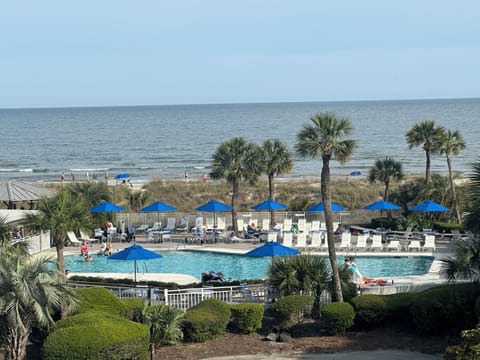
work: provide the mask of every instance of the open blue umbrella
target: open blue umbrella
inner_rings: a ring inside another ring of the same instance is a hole
[[[123,179],[128,179],[130,177],[129,174],[125,173],[120,173],[114,177],[116,178],[114,179],[125,180]]]
[[[280,210],[288,208],[288,206],[284,204],[275,201],[271,199],[268,199],[258,204],[252,206],[251,209],[256,210]]]
[[[445,212],[450,210],[446,207],[431,200],[427,200],[410,208],[411,211],[426,212]]]
[[[161,258],[163,257],[161,255],[146,249],[139,245],[135,244],[133,245],[113,254],[108,257],[108,259],[117,260],[134,260],[134,280],[136,283],[136,277],[137,271],[136,260],[147,260]]]
[[[196,208],[196,211],[205,212],[212,212],[214,217],[214,228],[216,228],[216,212],[220,212],[233,210],[232,209],[232,207],[216,200],[212,200]]]
[[[324,210],[325,210],[322,202],[320,202],[316,204],[309,207],[306,211],[309,212],[324,212]],[[334,211],[342,211],[345,209],[342,205],[332,202],[331,205],[331,210]]]
[[[145,212],[161,212],[176,211],[176,208],[172,206],[161,201],[157,201],[147,206],[140,209],[140,211]]]
[[[262,245],[247,252],[242,256],[259,257],[265,257],[286,256],[292,256],[301,253],[297,250],[286,246],[274,241],[269,241]]]
[[[397,210],[401,209],[401,207],[392,203],[388,202],[384,200],[380,200],[373,203],[367,205],[362,208],[365,210],[375,210],[379,211],[388,210]]]
[[[124,207],[108,202],[109,201],[104,201],[98,205],[94,207],[90,208],[90,212],[92,213],[111,212],[122,211],[126,209]]]

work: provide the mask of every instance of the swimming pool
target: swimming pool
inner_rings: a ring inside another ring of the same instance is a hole
[[[226,279],[231,278],[237,280],[265,278],[272,259],[268,258],[247,257],[239,255],[210,252],[184,251],[159,251],[163,258],[146,261],[137,261],[137,272],[142,273],[176,273],[189,274],[200,280],[202,272],[206,272],[211,270],[224,273]],[[357,256],[356,262],[361,272],[365,275],[371,277],[391,277],[396,276],[419,275],[427,273],[433,260],[431,256],[403,257],[389,257],[373,256],[369,257]],[[82,256],[76,255],[65,256],[66,268],[73,272],[128,273],[133,272],[133,261],[109,260],[108,257],[95,255],[92,262],[85,262]],[[343,257],[339,258],[339,264],[343,263]]]

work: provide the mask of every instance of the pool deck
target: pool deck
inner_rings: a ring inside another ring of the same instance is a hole
[[[438,244],[435,252],[429,251],[412,251],[408,252],[390,251],[341,251],[337,250],[337,256],[344,256],[348,255],[361,256],[434,256],[435,258],[428,273],[423,275],[396,277],[388,278],[389,283],[393,280],[396,290],[400,286],[407,286],[417,291],[428,285],[442,283],[446,281],[445,277],[442,273],[442,263],[440,260],[452,254],[447,243],[444,244]],[[171,250],[178,251],[186,250],[193,251],[200,251],[219,252],[231,254],[242,254],[262,244],[249,242],[233,243],[224,243],[195,245],[182,243],[180,238],[174,238],[172,242],[156,243],[149,242],[141,236],[137,236],[137,243],[150,250],[156,251],[160,250],[165,251]],[[199,282],[199,280],[193,276],[185,274],[173,273],[137,273],[137,281],[147,281],[174,282],[181,285],[186,285]],[[118,279],[125,278],[133,278],[133,272],[127,273],[75,273],[71,272],[68,276],[86,276],[112,278]],[[366,292],[385,293],[390,293],[392,286],[376,286],[365,290]],[[114,251],[120,250],[133,244],[132,243],[120,242],[114,242],[113,247]],[[67,255],[79,254],[79,247],[66,247],[64,253]],[[97,253],[100,249],[100,244],[91,242],[90,247],[92,253]],[[328,255],[327,251],[316,251],[308,250],[301,252],[318,255]],[[55,247],[46,251],[49,253],[55,253]]]

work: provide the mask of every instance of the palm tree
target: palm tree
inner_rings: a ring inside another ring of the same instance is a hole
[[[448,281],[461,280],[467,280],[476,282],[480,282],[480,239],[478,235],[474,235],[473,239],[461,241],[455,243],[455,256],[440,260],[444,263]]]
[[[329,256],[332,269],[332,276],[334,285],[335,297],[337,301],[343,301],[341,286],[336,258],[333,223],[333,214],[331,210],[330,168],[330,161],[334,159],[344,164],[351,156],[356,146],[356,141],[343,138],[352,132],[352,125],[348,118],[341,118],[331,113],[319,113],[314,115],[310,119],[312,124],[304,124],[303,127],[297,135],[297,142],[295,146],[297,153],[304,157],[309,156],[314,158],[318,157],[322,157],[321,186],[321,193],[322,199],[325,209],[325,216],[327,231],[327,239],[329,251]]]
[[[261,146],[263,162],[268,179],[269,193],[269,199],[274,200],[274,177],[290,172],[293,166],[291,155],[286,145],[276,138],[275,140],[265,140]],[[271,227],[275,226],[274,212],[270,211]]]
[[[1,329],[0,333],[5,351],[5,359],[24,359],[26,355],[26,348],[29,336],[34,325],[47,326],[53,324],[52,314],[58,311],[61,306],[66,306],[68,311],[72,311],[78,303],[73,289],[66,285],[63,274],[54,269],[52,260],[44,257],[33,257],[20,252],[16,252],[11,249],[4,253],[6,247],[12,245],[6,245],[0,249],[0,309]]]
[[[465,227],[471,230],[476,233],[480,233],[480,223],[478,220],[480,217],[480,162],[476,162],[472,164],[472,171],[469,177],[468,190],[469,195],[470,199],[469,212],[465,219],[464,223]]]
[[[439,152],[438,145],[438,139],[441,135],[442,131],[442,128],[437,126],[434,120],[426,120],[424,121],[413,125],[411,129],[407,132],[406,137],[409,148],[411,149],[414,147],[422,146],[422,148],[425,152],[426,156],[426,169],[425,180],[428,185],[431,180],[431,155]]]
[[[390,191],[390,185],[392,181],[398,181],[403,178],[402,165],[401,163],[396,161],[390,157],[386,157],[385,159],[376,161],[374,166],[369,172],[369,180],[371,183],[380,182],[384,183],[384,191],[383,198],[385,201],[389,201]],[[388,211],[388,217],[391,217],[391,211]]]
[[[37,214],[27,214],[22,220],[23,225],[33,230],[50,230],[52,240],[57,249],[57,268],[63,275],[65,271],[65,261],[63,252],[65,244],[66,235],[68,231],[77,231],[81,230],[86,231],[91,228],[91,218],[88,212],[88,208],[82,198],[74,198],[69,191],[65,189],[61,189],[52,198],[44,198],[39,201],[37,208],[40,212]]]
[[[441,134],[439,140],[440,142],[438,146],[439,148],[440,154],[445,154],[447,160],[447,164],[449,173],[449,179],[452,196],[452,212],[456,218],[457,222],[461,224],[461,217],[458,205],[458,201],[456,193],[455,184],[453,180],[452,162],[451,159],[452,155],[454,156],[458,156],[461,150],[465,149],[466,145],[464,140],[462,136],[458,130],[454,131],[444,129]]]
[[[232,185],[231,202],[231,211],[233,228],[235,232],[238,232],[237,218],[236,214],[237,202],[239,191],[240,182],[246,180],[253,183],[257,180],[263,169],[263,164],[261,163],[260,150],[257,144],[251,143],[247,143],[245,139],[241,137],[235,137],[219,145],[212,157],[212,169],[210,173],[210,178],[216,180],[221,179],[225,179]]]

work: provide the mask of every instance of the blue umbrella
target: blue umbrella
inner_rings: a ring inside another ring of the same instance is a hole
[[[172,206],[161,201],[158,201],[140,209],[140,211],[145,212],[161,212],[174,211],[177,209],[176,208]]]
[[[125,173],[120,173],[114,177],[116,178],[114,179],[120,179],[120,180],[124,179],[128,179],[129,178],[129,174]]]
[[[323,205],[324,204],[320,202],[316,204],[309,207],[306,211],[309,212],[322,212],[325,210]],[[331,205],[331,210],[334,211],[342,211],[345,209],[342,205],[332,202]]]
[[[411,211],[426,212],[445,212],[450,210],[446,207],[431,200],[427,200],[410,208]]]
[[[214,228],[216,228],[216,212],[228,211],[232,210],[232,207],[216,200],[212,200],[196,208],[196,211],[205,212],[212,212],[214,216]]]
[[[360,176],[362,174],[361,171],[357,170],[350,172],[350,175],[353,176]]]
[[[161,255],[146,249],[139,245],[135,244],[133,245],[113,254],[108,257],[108,259],[117,260],[134,260],[134,280],[136,283],[136,275],[137,271],[136,260],[147,260],[159,258],[163,258]]]
[[[299,251],[293,248],[288,247],[277,242],[269,241],[263,245],[253,249],[244,254],[244,256],[257,257],[264,257],[285,256],[291,256],[296,255],[300,253]]]
[[[94,213],[109,212],[113,212],[126,210],[123,207],[109,202],[107,201],[103,201],[103,202],[96,206],[91,208],[90,212]]]
[[[271,199],[268,199],[264,201],[251,207],[251,209],[258,210],[280,210],[288,208],[288,206],[284,204],[282,204]]]
[[[363,209],[368,210],[375,210],[379,211],[388,210],[397,210],[401,209],[401,207],[392,203],[388,202],[384,200],[380,200],[365,206]]]

